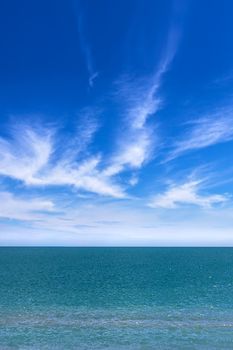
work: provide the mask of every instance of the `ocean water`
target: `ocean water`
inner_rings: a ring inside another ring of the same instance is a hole
[[[180,349],[233,349],[233,249],[229,248],[0,248],[0,350],[19,349],[60,349],[120,349]]]

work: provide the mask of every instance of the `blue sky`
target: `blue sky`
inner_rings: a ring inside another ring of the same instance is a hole
[[[85,0],[48,1],[10,0],[1,5],[0,20],[0,192],[0,245],[127,245],[233,245],[233,170],[232,161],[233,139],[233,25],[232,18],[233,4],[231,0],[216,1],[185,0],[123,0]]]

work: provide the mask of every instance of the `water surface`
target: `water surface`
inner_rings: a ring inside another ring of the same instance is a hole
[[[233,349],[233,248],[0,248],[0,349],[110,349]]]

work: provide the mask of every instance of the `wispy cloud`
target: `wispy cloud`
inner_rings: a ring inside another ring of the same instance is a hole
[[[151,246],[160,245],[195,245],[199,244],[216,245],[220,242],[225,243],[229,242],[232,246],[232,209],[221,207],[205,210],[196,215],[194,209],[183,206],[178,210],[168,210],[164,213],[163,207],[156,210],[147,210],[140,202],[132,204],[127,201],[121,202],[92,200],[88,202],[73,202],[72,206],[67,205],[65,200],[60,203],[58,212],[56,201],[50,204],[50,200],[41,198],[16,197],[8,193],[0,194],[0,241],[2,245],[17,244],[25,245],[29,244],[44,245],[96,245],[100,246],[107,245],[127,245],[138,246],[147,245]],[[106,213],[111,220],[106,220]]]
[[[79,36],[80,46],[83,53],[86,64],[87,69],[89,78],[88,77],[88,82],[90,87],[93,87],[95,81],[99,74],[95,69],[90,46],[87,40],[86,39],[84,28],[84,16],[82,15],[80,15],[78,21],[78,26]]]
[[[154,142],[151,128],[144,127],[137,130],[132,130],[128,129],[125,137],[119,143],[117,151],[114,155],[110,161],[110,165],[104,170],[104,174],[108,176],[112,176],[117,174],[125,170],[130,169],[140,169],[143,164],[147,161],[149,157],[152,153],[152,143]]]
[[[156,70],[156,71],[149,80],[143,82],[124,80],[124,79],[119,83],[120,87],[118,94],[125,103],[125,114],[123,137],[122,132],[118,144],[118,148],[112,159],[110,164],[104,173],[113,175],[119,173],[128,168],[140,169],[151,157],[155,146],[158,140],[155,134],[155,127],[148,124],[148,121],[151,116],[156,114],[162,105],[162,100],[158,93],[161,86],[163,76],[167,72],[174,57],[178,46],[180,35],[180,30],[177,25],[172,25],[169,31],[167,40],[162,57]]]
[[[0,218],[12,219],[24,221],[36,221],[41,219],[41,215],[40,212],[45,212],[50,213],[55,210],[54,204],[51,200],[38,197],[34,198],[18,197],[9,192],[3,191],[0,194]]]
[[[65,135],[65,140],[61,139],[59,142],[62,147],[62,159],[72,159],[74,160],[81,156],[83,157],[88,151],[89,146],[93,143],[96,134],[101,126],[98,119],[101,110],[93,108],[86,108],[81,111],[78,115],[78,123],[75,124],[70,133]],[[65,147],[63,146],[65,142]]]
[[[120,185],[115,184],[111,178],[98,169],[101,161],[101,155],[91,155],[82,160],[79,155],[80,147],[75,148],[75,140],[77,136],[75,136],[73,142],[68,141],[64,143],[62,149],[58,142],[55,131],[48,128],[34,129],[27,126],[21,127],[16,130],[16,127],[9,139],[0,138],[0,175],[10,177],[21,181],[27,185],[33,186],[56,185],[60,186],[65,185],[73,186],[79,189],[99,194],[117,197],[124,197],[124,192]],[[78,140],[78,145],[81,143],[90,142],[90,138],[93,134],[93,130],[89,132],[80,133]],[[59,145],[59,154],[56,154],[56,150]]]
[[[32,184],[36,182],[35,175],[40,173],[48,163],[53,151],[52,131],[43,129],[39,130],[36,132],[31,128],[25,127],[21,126],[15,127],[12,131],[11,139],[5,140],[7,139],[0,138],[0,174],[21,180],[27,184]]]
[[[209,208],[214,205],[226,202],[229,198],[225,195],[213,194],[205,194],[201,193],[201,187],[202,181],[198,180],[191,180],[182,184],[172,184],[164,193],[154,196],[148,205],[153,208],[176,208],[182,205],[194,205],[205,208]]]
[[[187,125],[188,129],[182,139],[175,142],[173,149],[169,155],[168,154],[167,160],[170,160],[182,155],[187,152],[204,148],[220,143],[227,142],[233,140],[233,113],[232,109],[221,109],[215,113],[200,118],[195,121],[191,122]]]

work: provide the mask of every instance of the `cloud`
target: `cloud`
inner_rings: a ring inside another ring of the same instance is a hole
[[[88,148],[92,143],[94,139],[95,135],[100,128],[100,125],[97,118],[100,114],[101,110],[94,108],[84,108],[78,115],[78,123],[76,123],[73,129],[69,135],[67,132],[64,139],[61,138],[60,141],[57,141],[57,145],[59,142],[62,146],[62,159],[69,159],[77,160],[77,156],[78,157],[82,156],[88,153]],[[64,148],[64,142],[66,146]]]
[[[31,221],[35,221],[41,219],[41,215],[39,212],[41,211],[49,213],[53,212],[55,208],[54,204],[51,200],[40,198],[41,197],[35,198],[25,198],[17,197],[11,193],[4,191],[0,191],[0,218],[5,218],[18,220]]]
[[[91,69],[89,67],[88,71],[89,69],[89,78],[88,83],[89,81],[89,86],[92,87],[94,86],[94,82],[97,78],[99,76],[99,72],[95,71],[94,71]],[[93,74],[92,72],[93,71]]]
[[[94,193],[120,198],[125,196],[123,189],[119,185],[115,184],[111,178],[98,169],[101,161],[101,155],[92,155],[84,158],[79,157],[80,148],[79,145],[86,142],[88,144],[93,134],[93,130],[81,133],[77,143],[75,136],[72,142],[67,141],[63,142],[62,149],[58,142],[55,130],[39,128],[35,130],[27,126],[20,126],[19,128],[15,128],[10,138],[6,139],[0,138],[0,175],[5,176],[22,181],[25,184],[29,186],[59,186],[68,185],[76,188]],[[56,152],[58,147],[60,152]]]
[[[149,157],[152,151],[152,144],[154,141],[152,137],[152,129],[145,127],[138,130],[128,130],[128,134],[123,138],[128,140],[125,142],[119,142],[118,150],[117,151],[110,161],[110,165],[103,171],[106,176],[112,176],[117,174],[130,168],[137,169],[141,168],[142,166]]]
[[[181,205],[195,205],[204,208],[209,208],[216,204],[220,204],[226,202],[229,198],[225,195],[221,195],[217,194],[211,195],[201,194],[200,189],[201,181],[189,181],[180,185],[174,184],[169,187],[164,193],[154,196],[148,205],[153,208],[165,208],[167,209],[172,208],[176,208]]]
[[[90,87],[92,88],[94,84],[94,82],[97,78],[99,75],[99,73],[95,70],[92,56],[91,49],[86,39],[84,31],[84,20],[83,15],[80,15],[78,21],[78,28],[80,45],[82,52],[84,56],[88,73],[89,76],[88,81]]]
[[[35,179],[35,175],[40,173],[48,163],[53,152],[52,131],[43,129],[39,130],[36,133],[32,128],[19,126],[12,129],[12,140],[7,140],[0,137],[0,175],[16,178],[28,184],[34,183]]]
[[[196,245],[207,245],[232,244],[232,227],[233,221],[232,208],[219,207],[197,213],[191,208],[184,206],[179,209],[164,211],[162,207],[156,210],[149,210],[140,202],[125,201],[121,202],[96,199],[84,202],[75,200],[70,206],[65,199],[59,202],[59,210],[57,207],[58,203],[50,205],[48,199],[38,198],[33,199],[25,197],[18,198],[9,194],[2,196],[0,192],[0,211],[2,219],[0,223],[0,245],[46,245],[105,246],[127,246]],[[106,213],[111,220],[106,220]],[[12,206],[12,199],[8,200],[10,195],[14,202]],[[14,220],[5,220],[6,217]],[[34,199],[34,205],[30,205]],[[5,218],[3,215],[5,209]]]
[[[175,142],[173,149],[167,159],[170,160],[182,155],[187,152],[204,148],[217,144],[227,142],[233,140],[233,111],[230,109],[222,109],[217,112],[199,119],[188,124],[192,126],[186,132],[183,138]]]
[[[117,174],[129,168],[140,169],[145,163],[149,161],[153,153],[154,148],[158,140],[154,132],[156,127],[147,124],[150,117],[158,112],[162,105],[162,101],[159,95],[159,91],[162,81],[163,76],[167,72],[176,52],[179,40],[179,35],[180,33],[177,26],[172,25],[169,32],[167,42],[165,46],[163,54],[156,71],[153,75],[151,79],[142,82],[125,80],[124,79],[119,83],[120,87],[118,93],[120,97],[125,103],[125,109],[124,113],[125,119],[124,123],[123,138],[122,133],[118,141],[118,148],[112,158],[109,166],[105,171],[106,174],[111,175]]]
[[[77,188],[94,193],[104,195],[111,196],[117,198],[121,198],[125,196],[124,192],[120,185],[115,184],[110,178],[97,169],[100,163],[101,157],[95,156],[83,161],[79,165],[75,162],[71,162],[68,160],[64,160],[60,162],[55,166],[44,176],[39,179],[39,184],[48,185],[72,185]]]

